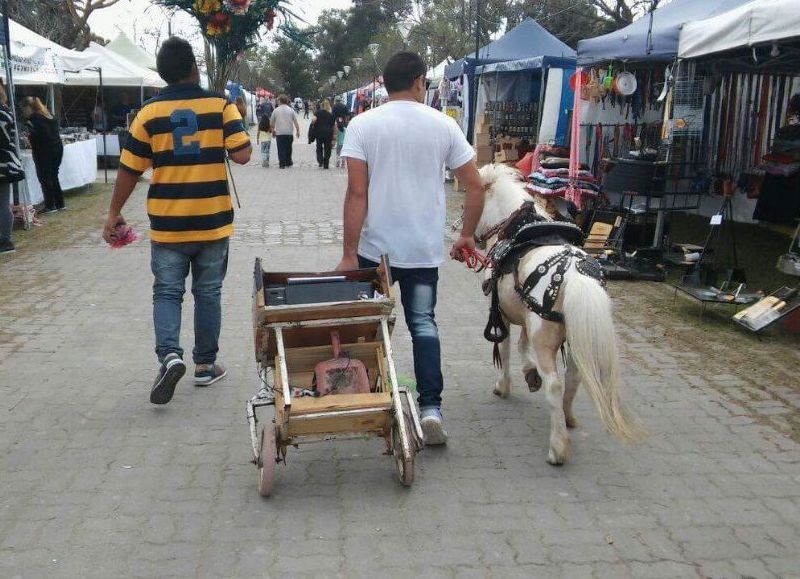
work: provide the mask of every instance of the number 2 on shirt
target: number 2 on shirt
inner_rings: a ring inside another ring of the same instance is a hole
[[[187,141],[186,139],[195,135],[198,130],[198,125],[196,113],[190,109],[177,109],[172,112],[170,119],[174,127],[172,134],[173,136],[173,150],[175,155],[198,155],[200,151],[200,143],[198,139],[191,140]]]

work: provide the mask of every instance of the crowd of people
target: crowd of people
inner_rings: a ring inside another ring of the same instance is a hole
[[[281,94],[274,102],[271,98],[262,100],[257,107],[258,125],[256,143],[260,148],[262,168],[269,168],[273,139],[276,143],[279,169],[289,168],[293,166],[293,143],[295,138],[300,138],[299,114],[302,107],[304,119],[312,119],[308,131],[308,144],[316,143],[316,156],[319,168],[329,169],[332,155],[336,152],[335,162],[337,168],[343,168],[345,163],[341,155],[345,134],[352,116],[346,106],[336,97],[333,106],[328,98],[315,103],[308,100],[297,99],[292,103],[287,95]]]

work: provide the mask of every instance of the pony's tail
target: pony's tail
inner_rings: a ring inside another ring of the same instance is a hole
[[[610,434],[621,441],[630,442],[641,440],[647,432],[624,407],[619,397],[619,387],[620,381],[617,342],[613,324],[610,300],[598,281],[572,269],[565,277],[564,300],[564,311],[567,341],[570,355],[575,363],[582,381],[586,388],[604,426]]]

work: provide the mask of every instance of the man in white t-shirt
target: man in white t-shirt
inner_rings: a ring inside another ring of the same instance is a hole
[[[383,253],[389,255],[393,280],[399,283],[406,321],[412,337],[415,372],[426,445],[444,444],[447,438],[441,414],[441,396],[443,385],[439,336],[434,313],[437,295],[438,268],[444,261],[444,235],[446,208],[444,185],[444,168],[449,167],[466,187],[463,230],[450,255],[460,255],[461,250],[475,248],[474,233],[482,211],[484,195],[472,148],[453,119],[423,104],[426,91],[426,65],[418,54],[402,51],[389,60],[384,71],[384,82],[389,95],[389,103],[355,117],[348,126],[341,155],[347,159],[348,187],[344,208],[344,240],[343,257],[337,269],[344,270],[375,266]]]
[[[278,99],[279,105],[272,113],[271,118],[272,131],[276,141],[279,161],[279,168],[282,169],[293,166],[292,154],[293,142],[293,132],[299,139],[300,135],[300,128],[296,112],[288,105],[290,99],[285,95],[280,95]]]

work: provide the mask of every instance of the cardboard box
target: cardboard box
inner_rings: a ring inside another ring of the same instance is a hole
[[[475,147],[477,159],[477,163],[479,167],[493,162],[495,155],[495,147],[491,145],[480,145]]]
[[[475,137],[475,146],[487,146],[491,145],[491,134],[488,132],[476,132]]]
[[[519,157],[517,150],[508,148],[510,149],[503,149],[495,154],[494,159],[495,163],[502,163],[518,161]]]

